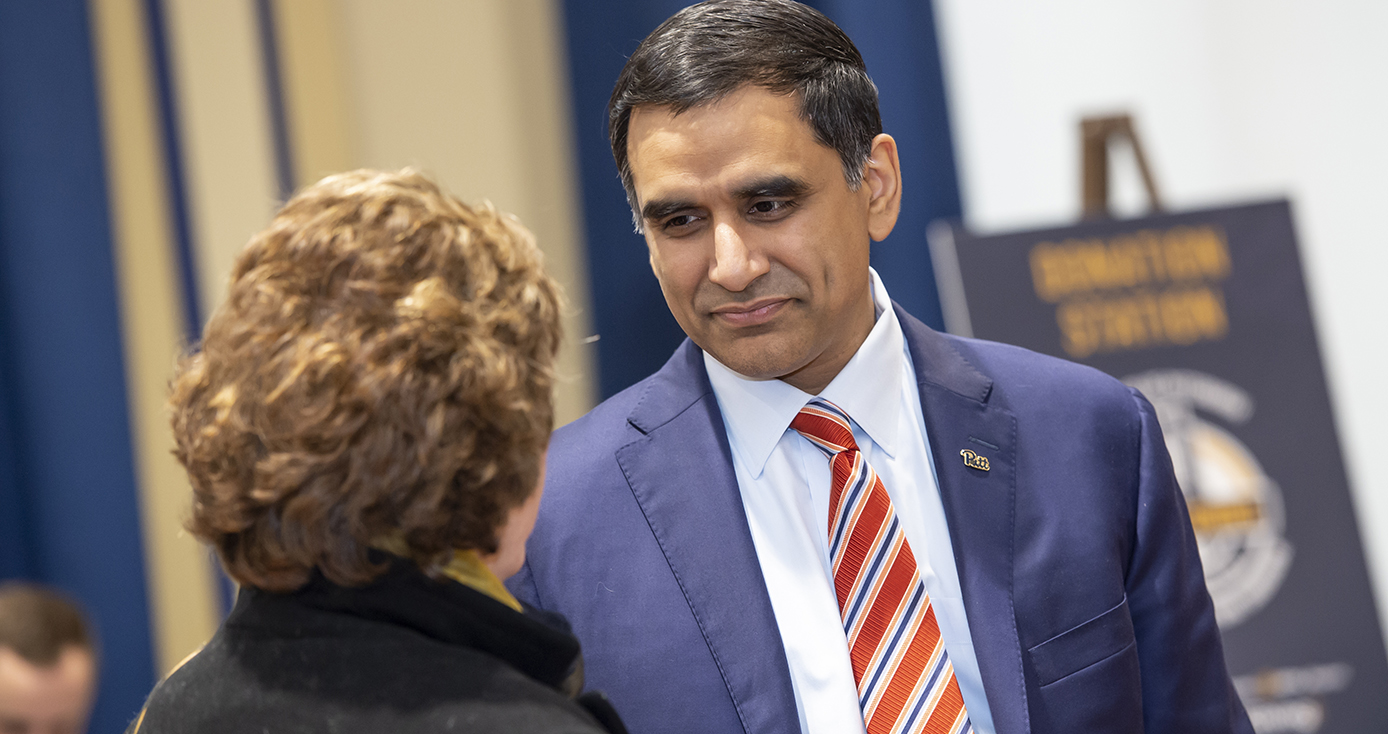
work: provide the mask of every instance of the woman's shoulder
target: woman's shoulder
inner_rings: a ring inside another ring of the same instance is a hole
[[[315,611],[306,609],[297,635],[292,612],[273,631],[264,625],[224,624],[212,641],[155,687],[133,732],[151,734],[196,731],[209,734],[273,731],[352,733],[390,731],[406,733],[439,731],[604,732],[585,708],[493,656],[466,646],[445,643],[396,624],[361,618],[346,627],[311,623]]]

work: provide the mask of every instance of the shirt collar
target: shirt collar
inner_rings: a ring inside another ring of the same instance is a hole
[[[842,408],[868,436],[889,455],[894,456],[901,408],[900,402],[904,337],[884,285],[876,272],[869,269],[876,316],[873,328],[853,357],[819,396]],[[704,362],[728,429],[730,446],[754,477],[760,477],[771,454],[799,411],[814,397],[778,379],[752,379],[735,372],[704,351]]]

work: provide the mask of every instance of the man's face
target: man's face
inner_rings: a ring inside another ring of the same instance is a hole
[[[753,378],[779,378],[807,392],[816,393],[832,380],[864,341],[874,322],[868,271],[870,240],[884,238],[896,220],[900,184],[894,144],[888,135],[877,136],[864,184],[850,191],[837,152],[819,143],[799,115],[797,99],[746,86],[722,100],[675,115],[663,107],[637,107],[630,116],[628,155],[652,266],[673,315],[694,342],[732,370]]]
[[[53,665],[45,667],[35,666],[7,647],[0,647],[0,734],[82,734],[86,729],[95,691],[95,669],[91,653],[76,646],[68,646]]]

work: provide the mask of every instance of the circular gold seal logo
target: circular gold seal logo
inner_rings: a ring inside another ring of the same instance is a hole
[[[1264,607],[1280,588],[1290,565],[1293,549],[1284,537],[1285,519],[1281,490],[1265,473],[1253,453],[1224,426],[1239,426],[1250,419],[1255,408],[1247,392],[1227,381],[1202,372],[1177,369],[1161,369],[1130,376],[1122,381],[1142,391],[1156,410],[1177,478],[1185,496],[1219,627],[1230,630]]]

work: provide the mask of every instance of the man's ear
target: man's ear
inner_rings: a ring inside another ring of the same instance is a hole
[[[894,227],[900,212],[902,183],[900,167],[896,143],[890,135],[883,133],[873,139],[868,160],[864,170],[864,185],[869,192],[868,211],[868,230],[872,241],[880,241],[886,238]]]

